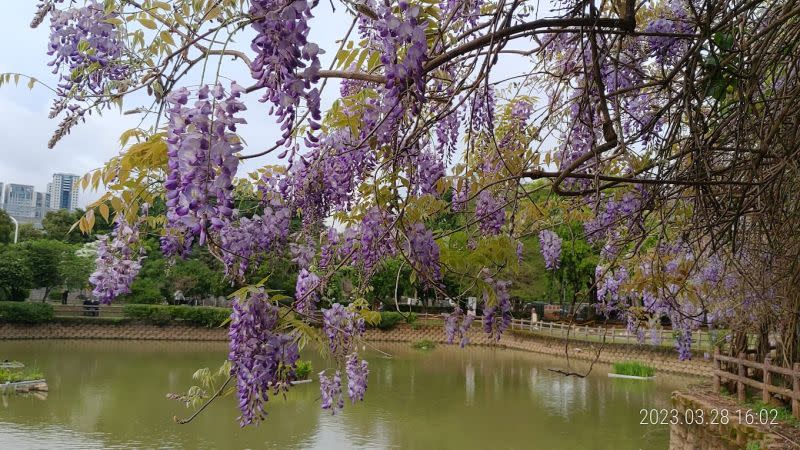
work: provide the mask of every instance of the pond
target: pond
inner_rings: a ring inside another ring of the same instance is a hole
[[[369,348],[364,353],[371,364],[366,402],[353,405],[348,402],[343,412],[334,416],[320,408],[317,382],[295,386],[285,398],[270,398],[268,419],[258,426],[240,429],[233,397],[220,399],[190,424],[176,425],[173,416],[186,417],[192,412],[164,395],[168,392],[184,391],[191,383],[191,374],[200,367],[219,367],[227,352],[225,343],[154,342],[150,341],[0,341],[0,359],[19,360],[44,371],[51,391],[44,400],[29,396],[4,396],[0,405],[0,434],[3,448],[25,449],[30,448],[319,448],[330,449],[371,448],[465,449],[490,448],[593,449],[668,448],[669,428],[639,425],[641,408],[668,407],[670,392],[688,383],[685,377],[659,376],[656,382],[608,379],[608,366],[596,365],[587,378],[566,377],[547,369],[564,366],[563,360],[503,349],[440,346],[433,350],[415,350],[405,343],[376,346],[393,356],[388,358]],[[311,355],[316,373],[325,364]]]

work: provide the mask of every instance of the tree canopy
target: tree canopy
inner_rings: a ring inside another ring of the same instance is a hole
[[[59,119],[51,146],[88,116],[131,100],[142,104],[125,112],[142,116],[142,126],[121,132],[122,152],[82,179],[83,188],[104,186],[107,192],[82,215],[77,227],[88,233],[100,218],[115,223],[114,232],[99,241],[97,269],[91,277],[95,294],[107,302],[130,291],[144,258],[143,234],[159,235],[161,253],[177,259],[202,246],[220,262],[227,280],[238,287],[231,323],[231,377],[236,381],[244,425],[259,421],[270,388],[291,381],[299,347],[317,335],[327,338],[332,359],[346,372],[350,398],[363,398],[368,371],[355,352],[364,321],[376,320],[366,300],[372,279],[390,259],[410,269],[408,277],[443,298],[481,298],[485,331],[498,339],[511,323],[510,293],[525,254],[522,239],[536,237],[547,269],[555,271],[578,303],[596,295],[600,313],[620,315],[637,334],[668,316],[677,332],[679,358],[691,358],[691,330],[705,325],[779,335],[782,362],[800,361],[800,259],[798,183],[799,22],[794,1],[676,0],[596,2],[587,0],[556,2],[550,10],[528,2],[436,1],[335,2],[262,0],[108,0],[80,2],[41,1],[32,26],[50,19],[49,63],[60,77],[50,115]],[[252,277],[288,255],[299,268],[292,301]],[[355,271],[354,301],[347,307],[321,303],[327,285],[343,271]],[[320,375],[323,408],[337,411],[343,404],[338,370]],[[348,25],[337,39],[312,43],[310,29],[331,26],[328,14],[333,6]],[[249,126],[272,128],[274,139],[245,143],[238,133]],[[447,321],[449,338],[470,319],[457,307]],[[259,124],[246,124],[243,115],[258,99]],[[233,81],[234,66],[243,67],[250,77]],[[244,161],[261,166],[250,173],[239,171]],[[18,81],[20,75],[4,74],[0,81]]]

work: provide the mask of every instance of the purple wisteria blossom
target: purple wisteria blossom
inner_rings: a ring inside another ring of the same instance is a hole
[[[353,404],[358,400],[363,401],[365,393],[367,389],[368,363],[365,359],[359,361],[357,353],[353,352],[346,357],[346,362],[345,364],[348,381],[348,395]]]
[[[264,419],[266,415],[263,404],[268,401],[270,391],[276,394],[289,388],[291,382],[296,378],[295,369],[299,356],[297,343],[289,335],[277,333],[278,315],[278,308],[271,304],[265,293],[252,295],[247,299],[238,298],[234,300],[229,332],[230,340],[229,359],[232,363],[231,374],[236,380],[238,401],[241,414],[239,420],[242,427]]]
[[[481,275],[488,288],[493,290],[491,294],[488,290],[484,290],[483,299],[484,303],[483,320],[484,331],[496,340],[500,340],[504,331],[511,325],[512,317],[511,313],[512,305],[511,305],[509,288],[511,284],[511,281],[496,280],[490,277],[485,270]],[[490,301],[493,293],[495,300],[492,305]]]
[[[416,223],[411,226],[407,233],[406,251],[413,265],[415,270],[422,274],[423,279],[426,284],[435,284],[442,280],[439,257],[440,255],[438,246],[434,239],[432,232],[426,228],[424,224],[420,223]]]
[[[177,89],[166,98],[170,106],[168,113],[169,118],[167,142],[168,177],[164,184],[166,191],[167,220],[166,233],[161,242],[164,253],[170,255],[185,255],[195,242],[200,245],[205,245],[210,230],[221,231],[234,216],[233,193],[233,182],[239,162],[236,154],[243,148],[236,133],[237,125],[246,122],[241,118],[236,118],[236,114],[246,109],[240,99],[243,89],[233,81],[228,94],[220,84],[212,86],[202,85],[197,92],[197,101],[189,108],[190,92],[185,88]]]
[[[257,34],[251,43],[251,48],[257,53],[251,64],[251,74],[258,86],[266,89],[261,101],[271,104],[270,114],[277,116],[283,133],[277,144],[294,148],[292,136],[300,100],[304,100],[310,114],[308,139],[316,139],[312,132],[319,129],[321,119],[319,90],[311,86],[319,80],[320,61],[318,56],[324,52],[317,44],[308,41],[309,26],[307,21],[313,17],[312,10],[317,4],[317,0],[300,0],[286,3],[279,0],[251,0],[249,15],[255,19],[251,25]]]
[[[298,313],[307,315],[313,311],[318,300],[319,300],[318,291],[320,287],[320,280],[317,275],[304,268],[299,271],[296,283],[294,308]]]
[[[337,411],[341,410],[344,406],[344,397],[341,385],[341,375],[339,370],[337,370],[332,377],[326,376],[324,371],[319,373],[319,378],[321,398],[321,405],[322,409],[330,410],[332,415],[335,415]]]
[[[338,303],[333,303],[329,309],[322,309],[323,323],[323,330],[329,341],[329,348],[332,355],[337,356],[345,355],[351,352],[355,344],[355,340],[361,336],[365,330],[365,322],[357,313],[346,308]]]
[[[460,338],[459,344],[463,349],[469,342],[468,332],[474,320],[475,316],[471,314],[464,314],[463,310],[458,306],[456,306],[453,312],[445,315],[444,325],[447,342],[452,344],[456,336]]]
[[[140,270],[143,257],[139,252],[139,231],[137,223],[130,224],[125,218],[124,214],[117,214],[115,226],[110,238],[102,235],[98,240],[98,245],[95,271],[90,275],[89,282],[94,285],[93,295],[99,299],[101,303],[107,304],[120,295],[129,293],[134,279]]]
[[[500,233],[501,229],[505,222],[505,217],[504,204],[502,200],[487,190],[483,190],[478,194],[475,209],[475,216],[478,221],[481,231],[487,235],[496,235]]]
[[[539,239],[540,249],[545,262],[545,267],[549,270],[557,270],[560,264],[562,241],[560,237],[554,232],[550,230],[542,230],[539,234]]]

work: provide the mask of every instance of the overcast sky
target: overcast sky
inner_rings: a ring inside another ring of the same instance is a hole
[[[52,150],[47,148],[47,143],[59,120],[47,119],[52,99],[52,92],[40,86],[29,91],[25,82],[21,81],[19,86],[3,86],[0,90],[0,182],[34,185],[37,191],[43,191],[55,172],[63,172],[81,175],[100,166],[108,159],[120,151],[118,139],[122,132],[137,125],[137,117],[120,115],[117,110],[106,111],[102,117],[92,116],[84,123],[80,124]],[[49,35],[48,20],[35,30],[28,27],[37,3],[32,0],[3,1],[3,12],[0,17],[0,72],[18,72],[55,85],[56,79],[47,64],[50,59],[46,52]],[[240,127],[240,133],[248,144],[247,152],[257,152],[276,139],[280,133],[273,119],[267,116],[267,105],[257,102],[259,96],[256,92],[247,98],[248,111],[244,114],[250,125]],[[345,33],[350,21],[340,11],[332,15],[329,3],[321,3],[317,9],[318,21],[324,21],[324,26],[312,27],[311,39],[329,48]],[[223,74],[246,86],[253,84],[249,72],[243,63],[225,60]],[[338,82],[333,81],[328,83],[323,100],[323,109],[338,97]],[[240,168],[240,175],[261,165],[278,161],[273,157],[249,161]],[[250,34],[242,34],[236,46],[249,51]],[[125,110],[142,105],[142,97],[126,99]],[[80,201],[82,205],[98,197],[97,193],[81,192]],[[335,48],[322,57],[323,67],[327,67]],[[186,83],[198,83],[199,72]],[[211,65],[215,72],[217,59],[213,59]]]
[[[47,143],[58,124],[58,119],[52,120],[47,117],[53,98],[53,92],[40,86],[28,90],[26,81],[21,81],[19,86],[8,85],[0,88],[0,182],[34,185],[37,191],[43,191],[55,172],[63,172],[81,175],[98,167],[121,150],[117,140],[122,132],[139,124],[137,116],[121,115],[117,109],[105,111],[102,117],[94,115],[76,127],[51,150],[47,148]],[[58,80],[46,63],[51,59],[46,53],[49,36],[49,19],[36,29],[28,27],[37,3],[32,0],[5,0],[0,18],[0,72],[15,72],[32,76],[54,86]],[[322,67],[327,68],[338,46],[337,40],[343,37],[351,21],[340,6],[333,13],[329,2],[320,2],[315,11],[316,18],[312,21],[310,39],[328,52],[321,56]],[[268,106],[258,102],[259,93],[252,93],[245,100],[249,110],[243,114],[249,124],[238,129],[247,144],[245,153],[257,152],[271,146],[281,134],[272,117],[267,116]],[[253,82],[248,69],[242,62],[225,59],[221,75],[248,87]],[[501,79],[515,72],[520,61],[504,56],[494,69],[492,78]],[[339,80],[330,79],[322,97],[323,112],[339,95]],[[239,169],[240,176],[264,164],[274,164],[279,162],[273,155],[262,158],[247,160]],[[126,98],[124,110],[150,105],[149,100],[137,94]],[[249,43],[253,35],[247,30],[230,47],[243,50],[250,55]],[[184,80],[187,86],[197,85],[200,80],[200,64],[197,69]],[[100,196],[95,192],[80,192],[80,204],[84,205]],[[215,74],[218,58],[213,56],[209,62],[208,73]],[[520,49],[525,49],[528,43],[523,42]],[[205,82],[212,82],[207,75]]]

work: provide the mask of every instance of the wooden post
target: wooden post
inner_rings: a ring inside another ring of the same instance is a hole
[[[762,398],[762,402],[766,405],[768,405],[770,401],[770,396],[769,387],[771,384],[771,375],[770,368],[771,360],[769,356],[766,356],[764,360],[763,381]]]
[[[615,341],[615,328],[611,328],[611,343],[614,343]]]
[[[715,393],[720,393],[720,377],[717,371],[721,370],[721,366],[720,361],[718,357],[720,353],[718,348],[714,348],[713,365],[713,371],[714,369],[713,378],[713,388]]]
[[[792,405],[792,413],[795,418],[800,418],[800,363],[793,363],[793,373],[792,377],[793,387],[793,394],[791,403]]]
[[[743,379],[746,378],[746,368],[743,363],[746,356],[744,352],[740,352],[738,355],[738,375],[739,379],[737,379],[737,393],[738,401],[742,403],[746,401],[745,383],[744,385]]]

